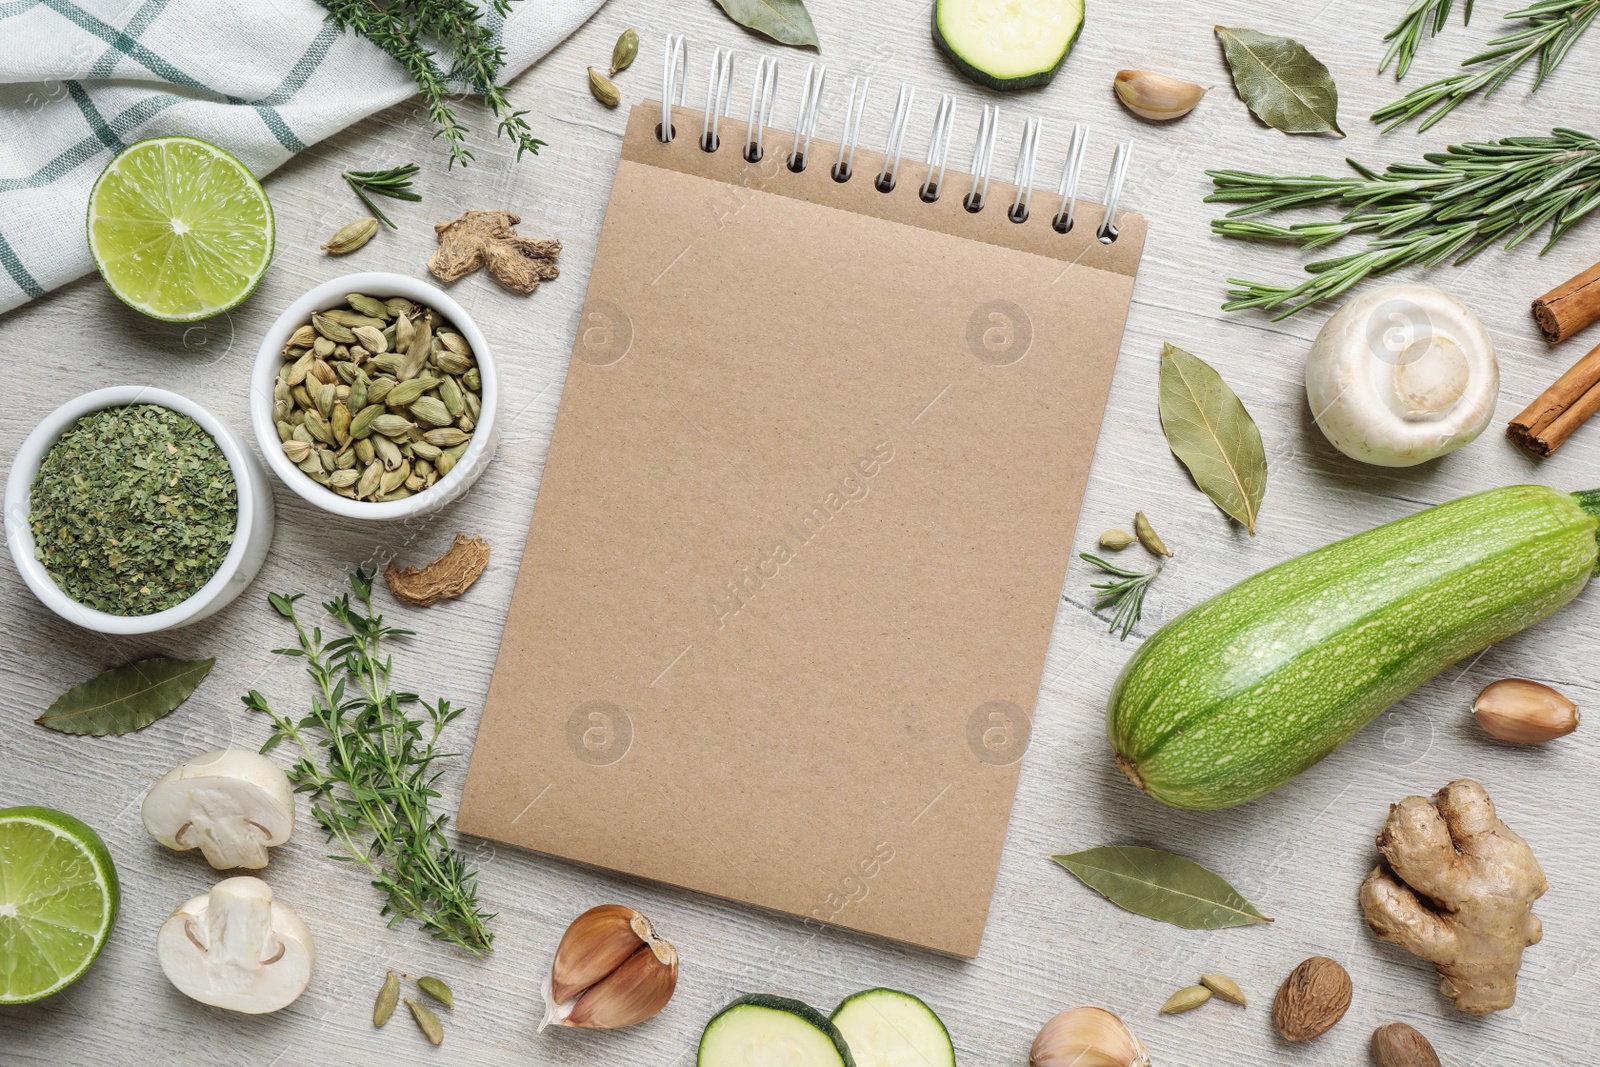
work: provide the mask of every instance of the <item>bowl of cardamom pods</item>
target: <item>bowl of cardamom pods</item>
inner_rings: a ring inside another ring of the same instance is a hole
[[[328,512],[351,518],[389,521],[432,514],[460,497],[485,470],[497,445],[497,376],[486,339],[466,311],[444,291],[424,281],[393,273],[371,272],[338,277],[313,288],[286,308],[263,338],[252,376],[250,408],[258,444],[272,470],[302,499]]]
[[[208,617],[238,597],[258,573],[267,555],[274,529],[274,496],[265,470],[242,436],[201,406],[168,390],[139,386],[101,388],[66,402],[41,421],[18,449],[5,488],[5,525],[9,551],[25,583],[44,605],[69,622],[105,634],[138,635],[174,629]]]

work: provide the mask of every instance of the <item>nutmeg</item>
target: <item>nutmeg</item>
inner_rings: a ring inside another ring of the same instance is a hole
[[[1518,678],[1507,678],[1492,683],[1480,693],[1473,706],[1474,715],[1485,731],[1502,740],[1523,744],[1540,743],[1564,736],[1577,729],[1580,719],[1576,706],[1559,692],[1540,683]]]
[[[1397,1022],[1389,1022],[1377,1028],[1371,1038],[1371,1053],[1377,1067],[1441,1067],[1441,1061],[1427,1038],[1411,1026]]]
[[[1350,1005],[1352,994],[1352,985],[1349,975],[1341,965],[1328,957],[1316,956],[1303,961],[1288,976],[1278,991],[1273,1004],[1272,1015],[1275,1026],[1286,1040],[1293,1042],[1307,1041],[1323,1034],[1341,1019]]]

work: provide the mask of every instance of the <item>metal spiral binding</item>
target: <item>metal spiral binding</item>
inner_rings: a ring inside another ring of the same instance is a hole
[[[662,120],[657,132],[657,139],[664,143],[670,143],[675,134],[671,112],[674,92],[676,88],[678,106],[684,106],[687,83],[687,54],[685,38],[680,34],[669,34],[666,40],[666,48],[664,56],[662,104]]]
[[[752,164],[764,158],[766,130],[773,124],[777,93],[778,61],[764,56],[757,61],[742,156]],[[933,203],[942,196],[954,135],[956,96],[943,93],[935,113],[923,180],[916,191],[923,201]],[[794,173],[805,170],[818,123],[826,77],[826,65],[811,63],[807,68],[786,165]],[[723,46],[713,50],[700,145],[708,153],[720,149],[719,120],[727,115],[732,92],[736,54]],[[972,183],[962,202],[968,212],[977,213],[985,209],[1000,131],[1000,113],[997,105],[984,105],[970,168]],[[1064,234],[1072,230],[1090,132],[1089,126],[1075,123],[1058,189],[1059,206],[1049,221],[1053,229]],[[1030,220],[1034,177],[1043,140],[1042,123],[1036,117],[1025,120],[1015,171],[1016,194],[1005,215],[1019,225]],[[687,47],[683,35],[667,35],[663,66],[662,121],[656,132],[660,142],[671,142],[677,134],[671,122],[673,101],[683,107],[687,90]],[[887,194],[895,189],[904,154],[916,89],[909,83],[901,83],[885,146],[883,164],[873,184]],[[837,158],[830,171],[835,182],[850,182],[870,85],[869,77],[853,77],[845,110]],[[1105,212],[1095,236],[1103,244],[1115,243],[1119,234],[1115,220],[1131,160],[1133,141],[1117,144],[1104,191]]]
[[[753,86],[747,128],[746,146],[743,155],[747,162],[760,162],[764,154],[764,134],[766,126],[772,122],[777,72],[777,60],[762,56],[759,61]]]
[[[915,95],[915,88],[908,83],[902,83],[884,152],[885,161],[875,183],[879,191],[888,193],[893,190],[911,114],[911,109]]]
[[[1042,127],[1039,118],[1029,118],[1026,122],[1017,164],[1014,183],[1018,188],[1013,204],[1006,214],[1013,223],[1023,223],[1027,221],[1031,204],[1031,188],[1040,144]]]
[[[971,190],[964,200],[964,205],[969,212],[977,213],[983,209],[988,188],[999,127],[999,109],[997,105],[985,105],[980,123],[970,171],[973,177]]]
[[[826,78],[826,66],[810,62],[808,66],[794,133],[794,140],[788,163],[789,169],[797,173],[804,170],[819,116],[821,100]]]
[[[861,123],[871,78],[857,77],[852,79],[850,95],[846,106],[844,126],[840,141],[839,157],[832,170],[834,180],[841,183],[849,180],[852,174],[853,160],[860,135]]]
[[[956,98],[951,94],[943,94],[935,118],[932,136],[927,156],[927,172],[925,180],[919,190],[919,195],[923,201],[931,203],[936,201],[943,186],[947,163],[953,137]]]
[[[719,46],[714,53],[711,74],[708,83],[702,136],[700,142],[702,149],[708,152],[716,152],[720,146],[720,139],[717,132],[720,119],[726,112],[731,96],[732,78],[735,56],[731,49]]]

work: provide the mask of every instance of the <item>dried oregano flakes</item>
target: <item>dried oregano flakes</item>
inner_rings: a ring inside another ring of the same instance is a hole
[[[231,547],[237,522],[238,492],[228,461],[213,438],[190,417],[162,406],[145,404],[105,409],[82,417],[47,453],[32,487],[30,521],[36,544],[35,555],[65,594],[87,607],[122,616],[147,615],[176,606],[199,590],[218,570]]]

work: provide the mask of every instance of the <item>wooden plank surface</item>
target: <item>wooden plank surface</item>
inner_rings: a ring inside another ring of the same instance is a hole
[[[526,234],[561,237],[563,277],[523,299],[478,276],[453,289],[494,342],[506,382],[504,435],[496,462],[468,498],[432,521],[381,528],[329,520],[277,486],[279,528],[271,559],[248,595],[200,626],[150,639],[108,639],[77,630],[42,609],[8,566],[0,574],[0,642],[10,722],[0,738],[0,804],[43,803],[72,811],[105,834],[124,878],[123,915],[104,957],[76,987],[34,1007],[0,1010],[0,1059],[15,1064],[370,1065],[392,1063],[664,1065],[689,1063],[703,1022],[731,997],[754,989],[796,996],[826,1008],[855,989],[882,984],[917,992],[944,1016],[964,1064],[1022,1064],[1038,1025],[1064,1006],[1097,1002],[1126,1016],[1159,1064],[1210,1067],[1361,1063],[1374,1026],[1398,1018],[1426,1031],[1450,1065],[1593,1063],[1600,909],[1589,889],[1599,875],[1600,775],[1585,735],[1530,752],[1486,742],[1466,713],[1479,687],[1506,674],[1547,680],[1586,706],[1596,696],[1591,650],[1600,646],[1600,604],[1591,592],[1554,620],[1448,672],[1386,714],[1330,759],[1261,801],[1222,813],[1178,813],[1136,795],[1114,770],[1102,734],[1103,701],[1138,640],[1118,644],[1087,606],[1088,571],[1076,563],[1068,576],[981,957],[966,963],[465,840],[486,904],[498,912],[495,956],[480,963],[379,918],[376,895],[354,871],[329,863],[308,819],[266,874],[318,935],[315,985],[294,1007],[269,1018],[228,1015],[183,999],[161,976],[152,945],[166,913],[216,880],[196,855],[168,855],[141,830],[137,809],[148,783],[174,763],[210,746],[258,746],[266,732],[237,702],[253,686],[287,709],[308,694],[297,663],[268,654],[289,637],[262,600],[268,590],[333,595],[348,565],[431,559],[459,529],[489,537],[495,555],[468,597],[405,617],[421,634],[397,661],[402,682],[477,708],[483,699],[548,442],[625,119],[591,100],[583,76],[629,24],[646,40],[638,64],[618,79],[625,101],[657,96],[663,34],[681,29],[691,37],[690,103],[702,98],[711,43],[782,59],[777,125],[791,125],[807,54],[776,48],[738,30],[710,2],[613,0],[589,25],[513,84],[510,95],[550,147],[519,164],[482,136],[474,169],[447,173],[421,108],[401,105],[309,151],[267,181],[279,224],[278,259],[259,291],[235,313],[189,328],[148,321],[122,307],[93,276],[0,319],[0,349],[11,372],[0,414],[0,449],[11,453],[45,411],[104,384],[145,383],[180,390],[244,430],[246,380],[259,336],[278,310],[313,281],[364,268],[422,274],[435,223],[469,208],[512,208]],[[1441,462],[1398,472],[1361,466],[1333,452],[1309,420],[1301,362],[1328,308],[1280,322],[1218,310],[1227,276],[1295,279],[1297,252],[1224,241],[1208,233],[1205,167],[1338,173],[1347,154],[1378,165],[1465,140],[1595,126],[1600,37],[1590,36],[1535,97],[1524,75],[1427,132],[1382,135],[1362,116],[1398,94],[1392,78],[1374,73],[1399,0],[1232,0],[1202,4],[1091,4],[1088,30],[1051,88],[1002,99],[1003,131],[995,172],[1009,177],[1023,115],[1044,116],[1041,184],[1058,176],[1071,121],[1094,124],[1087,188],[1098,193],[1113,139],[1137,140],[1125,202],[1147,214],[1151,232],[1078,535],[1080,548],[1143,508],[1178,553],[1154,588],[1137,639],[1206,595],[1295,553],[1469,491],[1526,480],[1569,489],[1600,486],[1600,429],[1584,430],[1542,465],[1508,446],[1498,428],[1600,336],[1600,329],[1548,351],[1527,313],[1527,301],[1600,257],[1600,223],[1590,222],[1543,259],[1533,246],[1427,274],[1480,312],[1500,349],[1503,395],[1484,439]],[[1544,942],[1527,953],[1518,1006],[1484,1021],[1463,1017],[1436,995],[1431,967],[1371,938],[1355,899],[1388,803],[1468,774],[1481,780],[1548,869]],[[678,996],[658,1019],[626,1032],[536,1032],[539,982],[566,921],[590,904],[635,903],[677,944],[684,962]],[[830,76],[821,130],[835,137],[852,72],[874,79],[863,140],[881,144],[900,80],[920,86],[907,156],[921,159],[937,92],[960,94],[955,160],[962,163],[985,93],[958,79],[930,42],[924,0],[813,1]],[[1163,444],[1155,412],[1156,369],[1164,340],[1207,358],[1231,383],[1263,429],[1272,471],[1256,538],[1230,525],[1195,489]],[[1048,855],[1116,841],[1177,849],[1225,873],[1276,924],[1218,933],[1183,932],[1112,909],[1047,861]],[[1234,96],[1210,29],[1215,22],[1289,34],[1309,45],[1339,78],[1347,139],[1289,138],[1255,123]],[[181,711],[134,736],[96,741],[48,734],[28,721],[65,687],[108,666],[153,653],[218,657],[215,672]],[[1312,1046],[1290,1049],[1272,1031],[1267,1011],[1275,985],[1302,958],[1320,952],[1347,964],[1357,991],[1347,1020]],[[400,227],[343,262],[321,257],[316,246],[359,211],[338,171],[417,160],[424,203],[394,209]],[[458,994],[443,1048],[428,1049],[406,1019],[374,1033],[369,1008],[385,968],[446,976]],[[1117,107],[1109,81],[1123,67],[1159,69],[1215,86],[1197,113],[1170,128],[1137,122]],[[1155,1016],[1167,994],[1212,969],[1234,975],[1253,998],[1248,1010],[1217,1003],[1182,1017]],[[1407,86],[1446,72],[1497,29],[1499,8],[1480,5],[1473,25],[1425,46]],[[465,761],[441,781],[446,808],[457,802]],[[451,729],[457,748],[471,744],[475,711]],[[748,107],[749,60],[735,82],[736,111]]]

